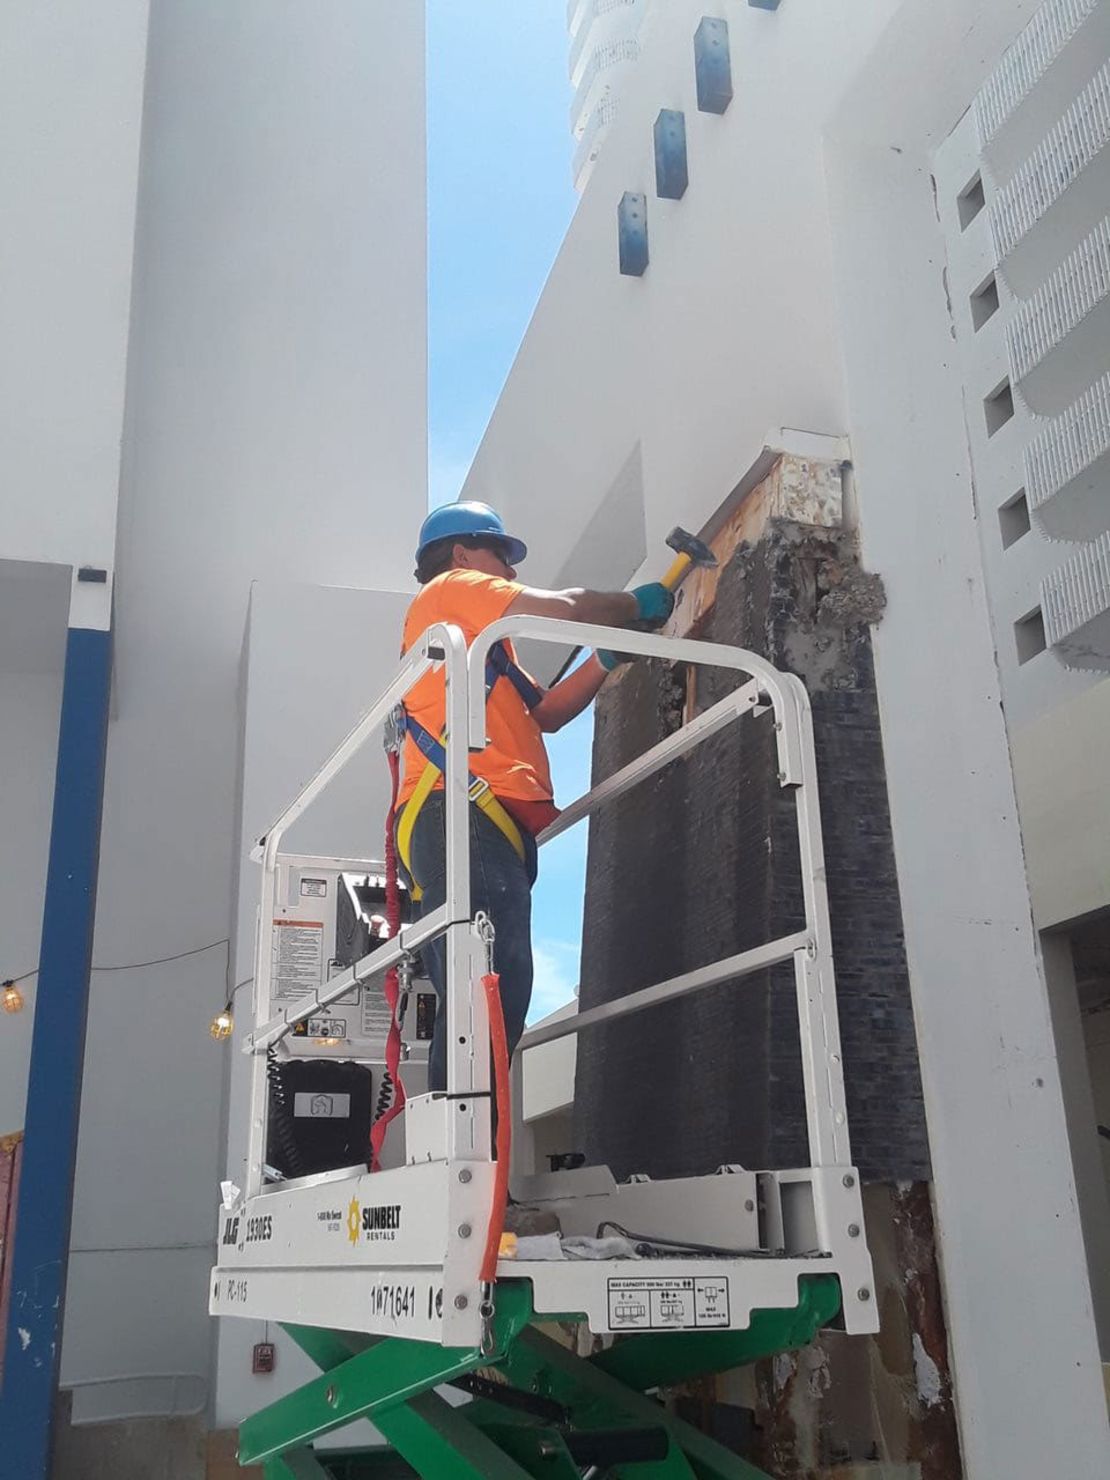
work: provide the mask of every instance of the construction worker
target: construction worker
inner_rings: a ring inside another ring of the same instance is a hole
[[[507,1036],[512,1053],[523,1031],[534,980],[530,931],[531,889],[536,877],[536,835],[558,816],[543,735],[560,729],[589,706],[620,657],[599,651],[548,690],[540,687],[518,666],[511,642],[494,647],[487,673],[487,748],[469,757],[473,779],[470,819],[472,911],[485,911],[495,928],[494,966],[499,975]],[[428,627],[441,621],[460,627],[469,646],[480,632],[506,615],[529,615],[611,626],[660,627],[672,612],[674,597],[662,584],[651,583],[627,592],[533,589],[518,583],[515,570],[528,553],[523,542],[507,533],[499,514],[482,502],[458,502],[435,509],[421,526],[415,573],[422,589],[409,607],[402,646],[406,652]],[[398,797],[397,848],[422,913],[436,909],[445,899],[445,826],[442,782],[445,709],[443,675],[431,672],[416,684],[405,700],[404,777]],[[441,938],[422,950],[440,1004],[430,1051],[429,1089],[446,1090],[445,949]]]

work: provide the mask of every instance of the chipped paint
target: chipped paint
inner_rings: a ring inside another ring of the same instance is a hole
[[[960,1480],[962,1470],[953,1405],[928,1184],[903,1182],[895,1186],[872,1183],[864,1188],[864,1205],[883,1326],[876,1338],[849,1338],[826,1331],[812,1347],[758,1365],[756,1409],[760,1451],[751,1458],[782,1480],[935,1480]]]
[[[782,453],[773,464],[765,477],[744,496],[708,541],[719,562],[715,569],[695,569],[683,584],[672,622],[664,629],[669,635],[691,635],[714,604],[720,575],[741,545],[758,541],[772,520],[786,520],[805,526],[840,528],[843,514],[843,465]]]
[[[21,1344],[22,1350],[25,1351],[29,1348],[32,1339],[30,1331],[22,1327],[18,1327],[18,1334]]]
[[[919,1333],[915,1331],[912,1337],[914,1367],[919,1397],[925,1405],[930,1406],[940,1403],[943,1399],[943,1385],[940,1372],[935,1362],[926,1349]]]

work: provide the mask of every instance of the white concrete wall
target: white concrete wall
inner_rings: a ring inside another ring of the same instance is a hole
[[[1110,679],[1090,685],[1010,735],[1034,915],[1041,929],[1059,925],[1110,906],[1110,744]]]
[[[842,265],[847,357],[861,390],[851,421],[859,477],[864,554],[886,580],[891,605],[874,639],[891,805],[934,1170],[937,1223],[964,1455],[970,1477],[1008,1471],[1030,1478],[1064,1447],[1075,1473],[1098,1473],[1108,1456],[1090,1290],[1086,1277],[1055,1043],[1036,952],[988,609],[975,531],[959,378],[947,358],[943,287],[928,250],[913,256],[909,237],[928,232],[933,211],[929,175],[889,153],[863,150],[841,162],[838,189],[844,219],[858,225],[844,236]],[[896,237],[888,272],[861,268],[876,229]],[[1024,1420],[1025,1404],[1046,1403],[1070,1417],[1048,1440],[1038,1419]],[[935,312],[928,336],[923,321],[907,366],[905,323],[930,302]],[[1014,1281],[1026,1280],[1021,1312],[1012,1309]],[[1039,1331],[1035,1354],[1022,1341],[1030,1327]],[[911,509],[882,494],[897,486]],[[919,405],[930,407],[928,419],[914,418]]]
[[[243,671],[241,804],[237,819],[237,897],[233,982],[252,975],[261,871],[248,855],[253,845],[378,696],[395,673],[408,595],[265,581],[254,585]],[[375,737],[287,835],[289,851],[380,860],[384,855],[384,823],[389,797],[388,773],[379,739]],[[233,1427],[246,1416],[307,1380],[317,1372],[299,1350],[271,1327],[268,1338],[261,1323],[229,1319],[218,1323],[219,1377],[215,1422],[217,1427]],[[238,1052],[238,1040],[251,1018],[251,989],[245,986],[237,996],[238,1024],[234,1044],[227,1049],[231,1081],[226,1175],[245,1187],[249,1081],[247,1060]],[[251,1376],[251,1347],[256,1341],[276,1338],[280,1346],[276,1373],[268,1377]],[[215,1187],[209,1190],[209,1206],[215,1207]]]
[[[149,0],[101,0],[93,7],[80,0],[9,0],[0,14],[0,199],[4,216],[0,311],[0,555],[13,559],[110,567],[114,548]]]
[[[787,1],[773,14],[733,1],[673,3],[643,53],[467,482],[465,494],[499,503],[533,548],[526,575],[534,583],[575,577],[570,555],[621,468],[640,451],[648,553],[639,575],[662,572],[664,534],[677,520],[696,529],[713,514],[755,459],[771,424],[851,435],[864,560],[885,578],[890,606],[875,638],[893,820],[934,1160],[941,1250],[966,1471],[971,1480],[1104,1472],[1110,1452],[1053,1036],[1033,931],[971,486],[967,432],[932,174],[934,153],[962,116],[985,75],[1036,7],[1030,0],[857,0],[814,8]],[[735,100],[723,119],[696,113],[690,39],[702,13],[726,16],[731,26]],[[686,110],[691,184],[681,203],[655,199],[651,127],[661,106]],[[641,281],[617,275],[616,207],[624,190],[647,192],[651,264]],[[618,584],[630,575],[619,530],[598,534]]]
[[[112,568],[115,542],[149,0],[107,0],[93,8],[76,0],[12,0],[0,14],[0,198],[4,218],[0,297],[0,771],[0,977],[34,968],[38,960],[72,566]],[[35,993],[34,979],[23,984],[25,1010],[0,1022],[0,1126],[6,1133],[23,1127]],[[106,588],[85,588],[72,605],[75,625],[106,625]]]
[[[206,1026],[225,998],[234,872],[240,661],[251,582],[257,578],[389,585],[408,576],[413,538],[426,503],[423,20],[421,7],[362,0],[239,0],[232,8],[213,0],[156,0],[151,16],[118,554],[116,708],[109,743],[95,960],[122,965],[205,949],[175,962],[94,977],[76,1193],[71,1311],[63,1357],[63,1381],[165,1370],[169,1342],[183,1371],[209,1373],[206,1284],[223,1152],[225,1050],[209,1040]],[[301,673],[287,674],[288,722],[298,723]],[[116,1271],[122,1253],[141,1297],[130,1302]]]
[[[700,5],[684,0],[653,12],[651,42],[628,77],[621,111],[567,235],[465,487],[465,495],[499,502],[532,543],[527,579],[554,580],[611,484],[639,448],[647,526],[647,572],[666,568],[665,536],[678,519],[697,524],[722,502],[759,452],[767,427],[784,422],[818,432],[841,432],[846,420],[827,232],[815,228],[813,209],[825,199],[821,123],[897,0],[872,0],[805,19],[805,86],[799,86],[798,42],[782,38],[799,25],[797,4],[772,16],[736,3]],[[727,15],[732,29],[735,102],[724,118],[697,112],[691,41],[701,14]],[[661,106],[686,112],[691,184],[682,202],[656,200],[652,127]],[[643,280],[618,276],[616,210],[625,190],[647,192],[651,263]],[[631,576],[614,531],[614,571],[619,585]],[[789,127],[770,127],[789,97]]]

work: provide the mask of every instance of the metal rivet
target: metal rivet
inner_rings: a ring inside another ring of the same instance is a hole
[[[843,1186],[846,1188],[851,1188],[855,1186],[855,1179],[853,1175],[849,1173],[843,1177]]]
[[[853,1223],[848,1226],[848,1235],[852,1238],[857,1238],[860,1234],[860,1228],[858,1224]]]
[[[459,1182],[465,1185],[469,1183],[472,1179],[472,1172],[467,1167],[460,1170],[458,1177]]]
[[[755,1207],[754,1201],[751,1199],[746,1199],[744,1205],[746,1211],[750,1213],[754,1211]]]
[[[337,1403],[338,1397],[337,1389],[333,1386],[329,1386],[326,1390],[325,1397],[327,1404],[334,1407]]]
[[[468,1297],[463,1294],[458,1294],[454,1300],[454,1305],[457,1310],[465,1310],[468,1306]]]
[[[871,1296],[871,1291],[866,1287],[861,1287],[857,1293],[858,1299],[862,1302],[866,1302],[870,1300]]]
[[[463,1239],[466,1239],[470,1237],[472,1232],[471,1225],[467,1223],[462,1223],[458,1229],[458,1236]]]

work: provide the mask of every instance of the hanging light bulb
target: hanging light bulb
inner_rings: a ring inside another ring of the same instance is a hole
[[[24,995],[14,980],[6,980],[0,989],[0,1004],[6,1013],[13,1014],[21,1012],[25,1004]]]
[[[234,1023],[231,1003],[229,1002],[212,1020],[209,1031],[213,1039],[219,1041],[228,1039],[232,1034]]]

